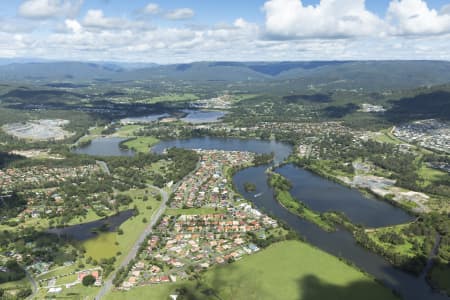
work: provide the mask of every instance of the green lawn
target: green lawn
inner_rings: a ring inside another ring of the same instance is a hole
[[[148,222],[152,215],[159,206],[161,202],[155,200],[152,194],[153,189],[148,189],[141,189],[130,190],[124,193],[132,197],[134,201],[128,206],[132,209],[135,204],[139,212],[139,215],[132,217],[122,224],[120,227],[123,230],[124,234],[120,235],[116,232],[108,233],[102,233],[96,238],[85,241],[82,245],[87,249],[86,257],[90,256],[95,259],[108,258],[116,255],[119,251],[123,254],[118,258],[117,263],[121,261],[126,254],[128,253],[135,242],[148,223],[144,223],[142,219],[146,218]],[[147,201],[143,201],[144,195],[147,195],[148,199]],[[148,190],[148,195],[144,192]]]
[[[433,181],[444,179],[447,175],[447,173],[442,171],[431,168],[428,167],[423,164],[419,170],[418,175],[422,178],[429,184]]]
[[[75,299],[79,300],[84,299],[93,299],[98,292],[100,288],[98,287],[86,287],[81,284],[75,286],[68,289],[62,286],[63,289],[61,293],[57,294],[47,294],[49,288],[40,288],[35,298],[36,299]],[[46,296],[52,297],[50,298]]]
[[[126,125],[121,127],[120,127],[114,135],[116,135],[122,137],[129,137],[134,136],[136,131],[144,127],[145,126],[139,125]]]
[[[131,299],[135,300],[144,299],[169,299],[169,295],[174,292],[176,288],[185,287],[197,299],[271,299],[296,300],[303,299],[308,300],[335,299],[350,300],[355,299],[376,300],[381,299],[386,300],[397,299],[389,290],[381,286],[368,276],[340,261],[336,258],[303,242],[295,241],[287,241],[272,245],[267,249],[229,265],[219,266],[208,271],[203,275],[200,286],[193,282],[184,282],[162,285],[139,287],[127,292],[113,292],[106,297],[107,300]],[[218,295],[207,297],[202,291],[209,290]]]
[[[418,236],[410,237],[404,234],[402,231],[404,228],[409,226],[409,224],[403,224],[399,225],[380,228],[375,231],[368,233],[369,238],[377,244],[381,246],[390,252],[398,254],[403,256],[414,257],[421,254],[421,250],[414,250],[413,243],[415,241],[421,245],[423,245],[425,238],[424,236]],[[380,238],[383,234],[388,233],[392,233],[395,232],[404,239],[404,243],[402,244],[395,245],[381,241]]]
[[[406,143],[402,141],[394,136],[390,133],[391,129],[386,129],[388,130],[381,130],[380,132],[381,134],[376,136],[375,139],[376,141],[384,143],[397,144],[399,144]]]
[[[75,225],[82,223],[86,223],[98,220],[104,218],[99,216],[91,209],[89,209],[86,215],[82,217],[80,216],[74,218],[70,220],[67,224],[68,226]],[[111,211],[111,215],[115,213]]]
[[[15,299],[13,298],[7,298],[7,296],[9,296],[14,297],[19,290],[27,288],[31,288],[31,285],[27,278],[17,281],[9,282],[0,284],[0,289],[4,291],[4,297],[0,297],[0,299]]]
[[[158,138],[152,137],[139,137],[126,142],[125,141],[124,145],[131,149],[132,149],[138,152],[144,153],[148,153],[151,147],[159,142]]]
[[[18,281],[16,281],[8,282],[0,284],[0,289],[7,290],[13,290],[21,288],[31,287],[31,285],[28,279],[26,278],[23,279]]]
[[[77,264],[73,264],[70,266],[63,266],[54,268],[54,269],[47,273],[37,276],[35,277],[36,281],[48,279],[55,277],[59,277],[59,276],[68,274],[76,271],[79,269]],[[88,268],[89,268],[89,266],[85,267]]]
[[[117,240],[117,233],[113,232],[108,233],[101,233],[98,237],[85,241],[83,244],[86,250],[86,257],[91,257],[99,261],[101,258],[107,258],[115,256],[118,251],[120,251],[119,246],[115,244]]]

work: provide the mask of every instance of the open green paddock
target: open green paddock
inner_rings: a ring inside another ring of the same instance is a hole
[[[363,273],[341,261],[337,258],[307,244],[299,241],[286,241],[275,244],[256,254],[248,256],[232,264],[215,267],[204,273],[198,283],[192,281],[140,287],[134,288],[127,292],[112,292],[105,298],[108,300],[137,299],[170,299],[169,295],[179,288],[186,288],[187,293],[194,299],[271,299],[300,300],[342,299],[349,300],[356,299],[375,300],[382,299],[386,300],[397,299],[390,290],[382,286]]]

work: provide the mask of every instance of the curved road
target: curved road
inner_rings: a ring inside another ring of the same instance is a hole
[[[32,294],[26,299],[33,299],[35,296],[37,292],[37,284],[33,276],[26,270],[25,269],[26,275],[26,276],[30,282],[32,286]]]
[[[158,190],[162,197],[162,202],[156,213],[153,214],[149,223],[145,229],[138,238],[130,251],[120,264],[109,276],[107,280],[106,280],[95,298],[97,300],[101,299],[111,290],[113,286],[112,282],[116,275],[117,271],[122,267],[126,267],[132,259],[133,260],[136,256],[140,246],[148,235],[152,232],[153,227],[161,216],[162,216],[166,208],[166,204],[168,200],[169,196],[167,192],[157,187],[153,186],[148,186],[157,190]]]

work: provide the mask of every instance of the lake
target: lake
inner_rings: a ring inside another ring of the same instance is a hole
[[[129,150],[120,149],[119,144],[123,141],[127,138],[113,137],[99,137],[101,138],[96,138],[91,141],[91,143],[85,146],[73,149],[72,152],[78,154],[83,154],[95,156],[133,156],[135,151]]]
[[[166,149],[174,147],[189,149],[198,149],[213,150],[215,149],[229,151],[247,151],[261,154],[264,153],[274,153],[274,159],[275,163],[280,163],[290,155],[292,151],[292,147],[286,144],[274,141],[241,139],[233,138],[197,137],[199,138],[180,139],[176,140],[162,141],[151,148],[153,152],[161,153]]]
[[[64,227],[58,228],[50,228],[47,232],[59,235],[60,236],[66,236],[75,240],[80,241],[85,241],[97,237],[103,233],[101,232],[112,232],[116,230],[119,226],[135,214],[133,210],[126,210],[112,216],[102,219],[95,221]],[[103,226],[106,230],[96,233],[96,229],[101,228]]]
[[[186,116],[180,119],[181,120],[185,122],[194,124],[205,123],[211,123],[220,121],[220,117],[221,119],[226,113],[221,111],[217,111],[197,110],[183,110],[183,112],[187,114]]]
[[[144,116],[136,117],[131,117],[125,118],[120,120],[120,123],[125,124],[144,123],[150,123],[158,120],[162,118],[168,117],[171,116],[167,113],[162,113],[164,114],[153,114]]]

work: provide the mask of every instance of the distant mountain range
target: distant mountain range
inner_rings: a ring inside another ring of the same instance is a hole
[[[0,81],[31,81],[68,83],[94,81],[168,80],[241,82],[288,81],[302,85],[332,85],[337,88],[352,88],[376,86],[380,88],[405,88],[450,83],[450,62],[446,61],[318,61],[296,62],[199,62],[184,64],[160,65],[155,64],[125,63],[59,62],[47,61],[6,63],[0,59]]]

